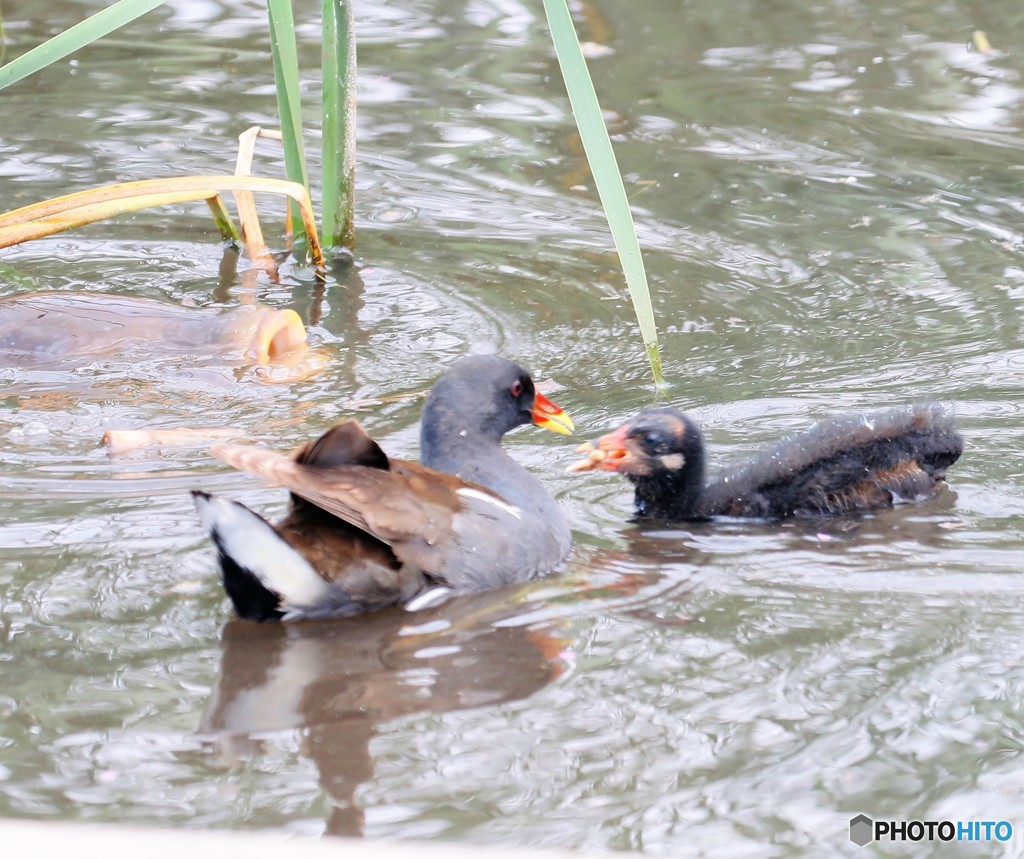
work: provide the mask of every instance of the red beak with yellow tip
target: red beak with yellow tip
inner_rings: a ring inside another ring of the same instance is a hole
[[[533,408],[531,412],[534,424],[545,429],[564,435],[570,434],[575,430],[574,423],[568,414],[560,407],[555,404],[538,391],[535,395]]]

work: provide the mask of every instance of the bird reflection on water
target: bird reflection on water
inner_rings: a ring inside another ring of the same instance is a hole
[[[286,624],[232,620],[223,628],[221,664],[217,684],[202,718],[199,731],[228,752],[248,755],[259,751],[261,737],[272,731],[303,730],[302,752],[317,766],[321,787],[331,799],[333,810],[325,828],[328,834],[362,836],[365,816],[355,800],[355,791],[375,773],[370,744],[381,724],[406,716],[481,707],[529,697],[563,674],[573,661],[569,642],[557,619],[526,625],[528,606],[511,604],[507,590],[458,599],[436,609],[413,613],[390,608],[353,619]]]

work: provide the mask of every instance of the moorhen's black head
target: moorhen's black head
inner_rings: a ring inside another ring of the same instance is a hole
[[[431,391],[423,412],[421,428],[421,454],[425,463],[430,463],[437,451],[470,443],[498,443],[503,435],[516,427],[531,423],[564,435],[573,431],[573,423],[566,413],[537,391],[530,373],[513,362],[495,355],[479,355],[461,358],[440,378]]]
[[[646,409],[612,432],[601,437],[596,444],[586,443],[579,450],[588,454],[587,459],[570,467],[573,472],[596,469],[614,471],[636,478],[676,475],[697,471],[703,475],[703,440],[699,429],[690,417],[674,409]]]
[[[705,460],[703,438],[694,420],[673,408],[646,409],[617,429],[601,437],[596,444],[586,443],[578,450],[587,453],[587,459],[570,466],[569,471],[584,471],[596,469],[619,472],[628,477],[635,486],[635,501],[638,512],[663,518],[689,518],[698,510],[704,487]]]

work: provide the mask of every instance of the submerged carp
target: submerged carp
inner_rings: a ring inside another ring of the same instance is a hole
[[[188,352],[219,353],[248,363],[265,364],[308,352],[306,331],[298,314],[291,309],[279,310],[260,305],[242,305],[225,310],[184,307],[159,300],[98,293],[35,292],[0,298],[0,366],[64,366],[91,358]]]

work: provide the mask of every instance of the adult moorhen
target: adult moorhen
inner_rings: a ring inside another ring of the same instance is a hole
[[[286,487],[291,493],[290,512],[273,526],[243,505],[198,491],[192,492],[201,519],[217,548],[225,587],[239,615],[253,620],[298,620],[345,616],[398,603],[416,609],[446,594],[492,588],[550,573],[564,560],[571,546],[570,530],[557,505],[540,483],[501,448],[503,434],[529,422],[566,435],[574,428],[570,417],[536,390],[529,372],[498,356],[472,356],[458,360],[435,385],[425,405],[421,423],[421,464],[389,458],[355,421],[342,422],[290,457],[251,446],[222,443],[210,452],[231,465]]]
[[[701,520],[717,516],[754,517],[768,519],[836,514],[891,506],[894,501],[929,496],[964,449],[962,439],[948,416],[936,404],[923,404],[909,408],[888,410],[820,422],[801,434],[766,449],[747,462],[722,471],[706,482],[703,436],[690,416],[670,408],[647,409],[597,442],[580,446],[588,458],[569,467],[571,471],[604,470],[624,473],[635,485],[635,505],[638,516],[668,520]]]

